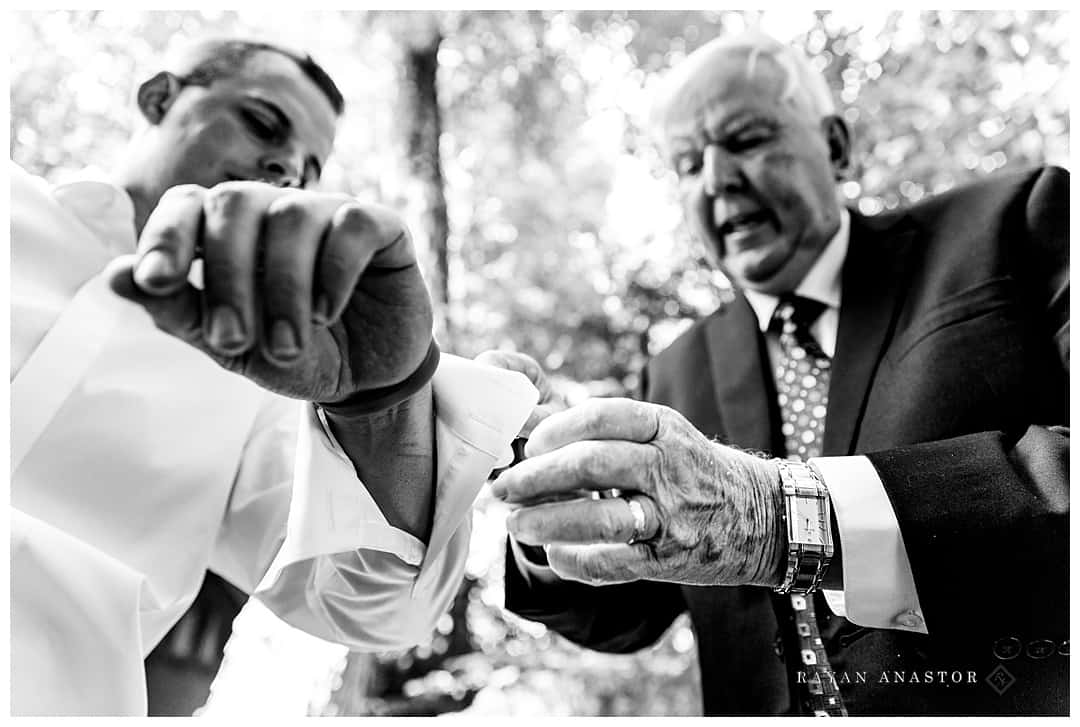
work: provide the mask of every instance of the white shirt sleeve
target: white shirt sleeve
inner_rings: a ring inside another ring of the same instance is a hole
[[[433,381],[436,417],[436,490],[433,529],[427,546],[411,535],[389,524],[366,489],[358,482],[351,462],[322,426],[312,408],[306,407],[297,447],[296,472],[285,540],[255,594],[282,619],[319,637],[364,650],[388,650],[409,647],[427,637],[456,594],[463,573],[471,529],[471,506],[491,470],[512,460],[510,445],[537,401],[537,391],[525,376],[444,354]]]
[[[837,521],[842,549],[844,591],[823,590],[830,610],[863,627],[901,630],[924,634],[928,633],[903,539],[893,508],[878,474],[866,456],[812,458],[810,462],[819,472],[827,485]]]

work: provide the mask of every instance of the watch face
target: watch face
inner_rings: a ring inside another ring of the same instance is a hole
[[[821,507],[819,501],[815,498],[806,498],[796,497],[796,517],[792,520],[795,524],[795,538],[798,542],[817,545],[823,545],[822,536]]]

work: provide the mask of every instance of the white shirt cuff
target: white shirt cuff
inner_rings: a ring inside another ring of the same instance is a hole
[[[286,566],[308,559],[361,549],[390,553],[420,570],[416,585],[439,580],[434,564],[446,561],[439,556],[470,513],[473,501],[492,468],[512,460],[511,442],[523,426],[536,402],[539,394],[524,375],[444,354],[433,379],[436,419],[436,493],[432,533],[427,546],[412,535],[389,524],[370,494],[358,481],[351,461],[325,428],[313,406],[303,405],[297,448],[296,467],[286,537],[259,590],[268,588]]]
[[[434,526],[414,592],[432,591],[440,578],[439,557],[462,522],[470,516],[472,504],[493,469],[508,466],[513,460],[512,442],[521,430],[539,399],[539,393],[524,374],[444,354],[435,376],[434,387],[436,417],[437,485]]]
[[[902,536],[893,508],[878,474],[866,456],[813,458],[809,461],[820,473],[828,488],[838,524],[842,553],[844,580],[844,591],[824,591],[830,610],[863,627],[901,630],[924,634],[928,633]]]

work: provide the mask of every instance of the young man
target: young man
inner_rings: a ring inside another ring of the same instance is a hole
[[[12,288],[12,708],[14,714],[145,714],[143,658],[187,609],[208,567],[260,598],[286,622],[359,650],[401,648],[423,639],[454,596],[465,563],[471,499],[528,414],[536,394],[522,377],[439,355],[431,336],[431,308],[406,230],[393,213],[340,196],[308,192],[330,152],[342,98],[331,80],[311,59],[269,44],[217,40],[194,46],[140,87],[137,100],[145,122],[109,182],[81,182],[54,188],[14,167],[11,172]],[[494,396],[469,396],[478,384]]]

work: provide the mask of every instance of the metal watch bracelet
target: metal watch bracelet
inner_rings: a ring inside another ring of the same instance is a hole
[[[783,581],[774,591],[784,594],[788,593],[805,594],[816,590],[820,585],[834,552],[831,527],[831,503],[826,485],[813,468],[802,462],[777,459],[784,505],[782,512],[788,538],[787,567]]]

